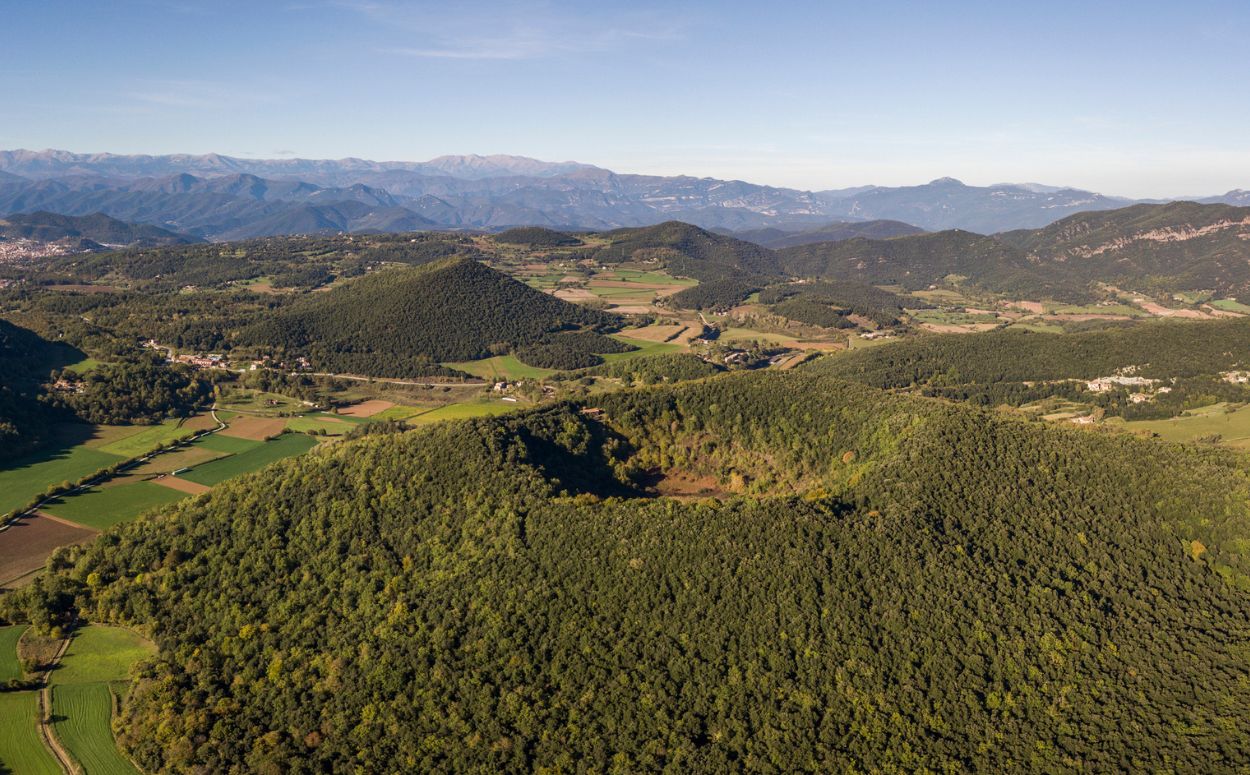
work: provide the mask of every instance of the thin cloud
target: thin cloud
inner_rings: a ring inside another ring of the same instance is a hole
[[[140,82],[130,90],[120,95],[134,102],[157,108],[198,109],[205,110],[276,102],[275,90],[265,92],[241,90],[236,86],[203,81],[166,79]]]

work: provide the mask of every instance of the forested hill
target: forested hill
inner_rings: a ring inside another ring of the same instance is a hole
[[[46,434],[50,414],[38,399],[41,383],[47,380],[51,371],[81,357],[81,353],[65,345],[47,341],[33,332],[0,319],[0,461],[17,457],[38,445]]]
[[[769,228],[733,232],[726,230],[718,232],[743,240],[752,242],[771,249],[778,249],[813,243],[842,241],[858,237],[870,239],[886,239],[923,233],[923,229],[895,220],[870,220],[866,221],[837,221],[812,228],[796,230]]]
[[[824,358],[807,368],[882,388],[895,388],[927,383],[992,385],[996,383],[1069,379],[1093,379],[1127,369],[1138,376],[1157,379],[1217,374],[1226,370],[1250,369],[1250,318],[1214,321],[1175,321],[1142,323],[1129,327],[1061,334],[1009,329],[964,336],[924,336]]]
[[[80,216],[70,216],[41,211],[27,214],[13,214],[0,219],[0,237],[11,238],[23,238],[46,242],[68,239],[88,240],[101,245],[145,246],[185,244],[202,241],[195,237],[176,233],[151,225],[129,223],[98,213]]]
[[[535,770],[642,771],[1231,771],[1250,757],[1250,597],[1244,548],[1250,535],[1250,484],[1243,458],[1233,453],[1060,429],[798,372],[762,372],[597,397],[598,419],[567,405],[340,444],[226,484],[70,553],[57,572],[2,600],[8,616],[56,622],[73,616],[136,625],[160,644],[159,657],[140,671],[117,725],[119,742],[146,771],[530,772]],[[674,479],[701,482],[716,498],[651,497],[645,488]]]
[[[1055,284],[1034,271],[1023,251],[987,236],[956,230],[879,240],[859,238],[843,241],[802,245],[777,251],[780,264],[786,273],[797,276],[816,276],[852,280],[873,284],[897,284],[911,290],[923,289],[932,284],[945,282],[954,277],[995,290],[1025,292],[1044,292]]]
[[[416,376],[441,373],[437,362],[475,359],[523,347],[552,347],[582,354],[619,351],[621,344],[596,332],[621,325],[619,317],[563,301],[529,287],[472,259],[455,258],[416,267],[394,268],[376,272],[323,293],[311,294],[242,330],[239,342],[277,348],[292,354],[307,355],[318,370],[381,376]],[[565,359],[559,369],[593,365],[593,361]],[[545,365],[560,357],[544,351]],[[586,333],[575,337],[572,332],[585,329]]]
[[[604,263],[612,263],[632,259],[652,259],[664,262],[672,273],[704,281],[723,280],[729,278],[777,277],[780,273],[775,254],[759,245],[708,231],[686,223],[671,221],[650,227],[622,229],[601,234],[611,243],[592,254],[595,259]]]
[[[1039,230],[1008,232],[998,238],[1030,253],[1040,272],[1061,273],[1072,281],[1126,283],[1139,290],[1213,290],[1232,295],[1250,293],[1250,208],[1188,202],[1178,202],[1161,205],[1138,205],[1118,210],[1076,214]]]

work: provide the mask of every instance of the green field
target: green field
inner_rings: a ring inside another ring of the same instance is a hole
[[[0,771],[20,775],[60,775],[62,770],[41,739],[38,729],[38,702],[36,692],[32,691],[0,692]]]
[[[214,451],[232,455],[246,452],[260,446],[266,442],[222,435],[218,433],[205,436],[195,441],[193,445]]]
[[[1170,419],[1108,422],[1108,424],[1138,433],[1155,434],[1166,441],[1185,442],[1217,435],[1221,437],[1220,443],[1230,446],[1245,448],[1250,447],[1250,406],[1241,406],[1229,411],[1229,404],[1219,403],[1208,407],[1187,412],[1181,416]]]
[[[462,362],[448,362],[443,365],[482,379],[494,380],[540,379],[556,372],[556,370],[531,366],[523,363],[512,354]]]
[[[122,522],[131,520],[147,510],[180,500],[188,495],[169,488],[143,481],[109,487],[94,487],[82,493],[58,499],[43,508],[49,513],[91,528],[102,530]]]
[[[128,458],[140,456],[151,451],[155,448],[165,446],[179,439],[192,435],[193,432],[182,427],[183,421],[179,419],[169,419],[157,425],[144,427],[137,432],[124,438],[101,446],[100,451]]]
[[[1210,306],[1220,310],[1246,314],[1250,314],[1250,306],[1241,303],[1234,299],[1222,299],[1209,302]]]
[[[794,346],[798,340],[792,337],[781,334],[763,332],[752,329],[737,327],[729,327],[722,331],[717,340],[723,342],[746,341],[758,341],[783,345]]]
[[[614,334],[610,337],[639,349],[624,353],[608,353],[600,355],[605,362],[611,362],[680,351],[686,348],[681,344],[660,342],[631,338],[625,335]]]
[[[137,775],[137,771],[119,751],[111,729],[112,697],[108,683],[98,682],[84,684],[54,685],[52,689],[53,732],[72,758],[81,765],[86,775]]]
[[[224,409],[270,416],[274,416],[281,412],[303,411],[306,407],[298,400],[281,394],[256,391],[238,391],[227,396],[218,402],[218,406]]]
[[[1092,305],[1074,305],[1060,306],[1050,311],[1050,314],[1065,315],[1083,315],[1088,314],[1115,315],[1135,317],[1148,316],[1146,312],[1136,307],[1125,304],[1099,305],[1094,304]]]
[[[67,366],[66,369],[80,375],[88,372],[100,366],[103,362],[96,359],[88,357]]]
[[[51,485],[58,485],[64,482],[76,482],[104,468],[124,460],[123,456],[108,453],[98,450],[79,445],[67,449],[47,450],[14,462],[0,473],[0,514],[21,507],[43,492]]]
[[[21,634],[27,629],[27,625],[0,626],[0,683],[6,682],[12,679],[19,679],[23,677],[23,673],[20,662],[17,657],[16,647]]]
[[[126,680],[129,676],[130,668],[134,663],[155,653],[155,646],[138,634],[126,628],[92,624],[77,630],[57,670],[53,671],[53,684],[77,684]]]
[[[359,422],[353,422],[353,418],[344,417],[342,420],[326,419],[326,415],[320,416],[311,415],[292,418],[286,422],[286,428],[291,431],[303,433],[310,431],[316,431],[323,430],[329,435],[335,436],[342,435],[350,431]]]
[[[137,772],[126,758],[118,752],[110,724],[113,701],[109,683],[126,680],[133,664],[155,653],[155,647],[133,631],[118,627],[90,625],[76,632],[58,670],[52,673],[52,708],[54,733],[68,751],[83,767],[86,773],[128,774]]]
[[[316,440],[304,433],[286,433],[273,440],[259,444],[246,451],[200,465],[185,473],[179,474],[180,478],[208,486],[212,486],[232,477],[257,470],[278,460],[305,452],[315,446]]]
[[[400,420],[409,418],[430,411],[430,407],[419,407],[411,406],[397,405],[378,413],[367,419],[371,421],[390,420]]]
[[[498,415],[519,409],[522,405],[515,403],[492,400],[490,401],[478,401],[447,405],[406,419],[412,425],[421,425],[441,421]]]

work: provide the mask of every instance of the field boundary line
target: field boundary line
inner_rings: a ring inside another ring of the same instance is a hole
[[[76,775],[82,772],[81,767],[75,763],[56,737],[51,726],[52,713],[51,693],[52,689],[50,681],[52,671],[60,662],[72,641],[72,635],[63,640],[57,652],[47,666],[41,677],[42,685],[38,694],[39,725],[41,736],[45,745],[57,759],[64,772]]]

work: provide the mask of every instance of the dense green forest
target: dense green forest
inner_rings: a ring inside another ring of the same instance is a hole
[[[545,247],[565,247],[578,246],[583,244],[582,240],[575,235],[540,227],[518,227],[503,231],[495,235],[495,240],[502,243],[523,245],[540,248]]]
[[[448,374],[438,362],[469,360],[519,349],[541,363],[558,363],[557,368],[574,368],[598,362],[585,358],[595,353],[620,352],[623,345],[596,332],[620,326],[621,318],[554,298],[470,259],[450,259],[418,267],[392,269],[368,275],[322,294],[305,296],[244,328],[237,337],[241,343],[310,357],[315,370],[398,377]],[[579,338],[553,333],[584,329]]]
[[[1199,376],[1250,366],[1250,319],[1193,322],[1151,322],[1086,332],[1057,334],[1011,329],[959,336],[920,336],[877,347],[823,359],[811,368],[878,387],[893,388],[925,383],[960,384],[989,384],[1064,379],[1090,379],[1111,375],[1124,368],[1139,376],[1160,379]]]
[[[84,421],[95,424],[152,424],[169,417],[187,417],[207,403],[212,395],[212,384],[208,379],[183,366],[166,364],[162,356],[155,353],[137,353],[116,362],[103,364],[80,376],[70,371],[55,372],[51,377],[62,387],[47,395],[48,403],[68,410]]]
[[[82,353],[62,343],[48,341],[34,332],[0,319],[0,461],[13,459],[35,448],[45,439],[51,414],[46,406],[39,400],[43,392],[42,384],[47,380],[51,371],[81,358]]]
[[[145,769],[176,772],[471,771],[1232,771],[1250,758],[1250,556],[1250,477],[1239,454],[1057,428],[799,372],[763,372],[597,396],[593,418],[575,404],[403,433],[376,434],[280,464],[57,555],[54,572],[0,603],[8,617],[47,625],[81,617],[137,626],[159,643],[160,655],[140,670],[118,725],[120,743]],[[654,497],[669,478],[705,481],[716,497]]]

